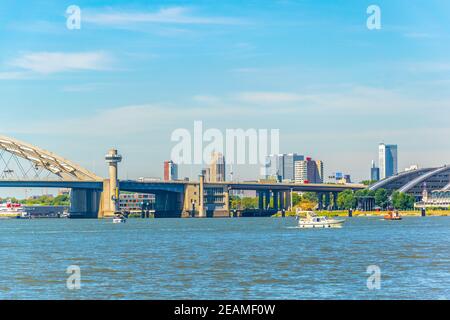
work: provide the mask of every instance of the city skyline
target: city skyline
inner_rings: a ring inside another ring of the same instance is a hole
[[[280,153],[310,154],[326,163],[326,175],[339,170],[351,173],[355,181],[367,180],[367,164],[377,157],[373,147],[383,141],[392,141],[401,146],[400,169],[416,163],[423,167],[441,166],[450,160],[449,128],[445,120],[449,117],[450,83],[448,76],[448,29],[444,15],[434,14],[431,20],[429,13],[448,11],[449,4],[439,1],[403,6],[387,1],[377,2],[382,11],[382,30],[371,31],[366,28],[366,4],[334,3],[326,1],[319,4],[263,1],[258,4],[231,2],[221,6],[220,15],[212,4],[205,1],[157,2],[151,5],[138,1],[131,5],[119,0],[107,8],[102,1],[77,1],[82,13],[81,30],[67,30],[66,25],[66,5],[46,1],[5,3],[5,9],[0,15],[0,34],[3,40],[0,55],[0,90],[4,120],[0,133],[53,150],[102,176],[106,175],[103,153],[115,146],[124,157],[120,173],[122,178],[137,178],[143,176],[161,176],[161,163],[170,157],[170,134],[178,128],[191,128],[194,120],[203,120],[206,126],[224,131],[228,128],[280,128]],[[235,179],[244,180],[259,176],[259,166],[233,166]],[[196,177],[202,168],[180,168],[180,176]],[[332,13],[333,19],[323,20],[323,12]],[[138,21],[139,14],[145,14],[145,21]],[[20,13],[19,19],[12,12]]]

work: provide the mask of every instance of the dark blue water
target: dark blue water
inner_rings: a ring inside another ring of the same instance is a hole
[[[406,218],[402,222],[383,221],[378,218],[351,218],[343,229],[303,230],[291,228],[296,225],[295,219],[190,219],[130,220],[125,225],[113,225],[111,221],[84,220],[0,220],[0,298],[5,299],[450,299],[450,217]],[[72,264],[81,268],[81,290],[68,290],[66,284],[66,270]],[[381,290],[367,289],[367,268],[376,264],[381,270]]]

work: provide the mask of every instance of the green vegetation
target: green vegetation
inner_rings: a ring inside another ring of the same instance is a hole
[[[70,196],[68,195],[60,195],[56,197],[48,196],[43,196],[36,198],[32,198],[21,200],[14,198],[0,199],[0,202],[5,202],[9,200],[10,201],[14,203],[19,203],[28,206],[35,206],[39,205],[46,206],[69,206],[70,204]]]
[[[292,195],[292,203],[294,207],[299,207],[305,210],[311,210],[317,206],[318,201],[317,194],[312,192],[306,192],[301,195],[294,192]],[[231,209],[235,210],[258,209],[259,201],[258,197],[246,197],[230,196],[231,205]],[[273,206],[273,199],[272,197],[270,205]]]
[[[382,209],[386,209],[388,207],[389,203],[389,194],[387,190],[381,188],[376,191],[374,197],[375,195],[375,204]]]
[[[363,180],[365,181],[361,181],[360,183],[367,186],[371,185],[377,182],[376,180]]]
[[[258,198],[246,197],[242,197],[232,196],[231,199],[231,209],[236,210],[257,209],[258,207]]]
[[[338,194],[337,202],[339,209],[344,210],[346,210],[351,209],[356,207],[356,198],[354,192],[350,190],[346,190]]]
[[[404,193],[402,193],[397,191],[392,194],[392,203],[395,209],[404,210],[412,209],[414,208],[415,198],[411,195]]]
[[[376,192],[366,189],[355,192],[348,190],[340,193],[338,197],[338,207],[342,210],[355,209],[358,204],[358,198],[365,197],[374,197],[375,201],[375,205],[383,210],[387,209],[390,204],[395,208],[401,210],[406,210],[413,209],[415,200],[414,197],[408,194],[396,191],[391,196],[388,191],[384,189],[378,189]]]

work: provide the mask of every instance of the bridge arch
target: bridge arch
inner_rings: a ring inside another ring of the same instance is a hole
[[[20,141],[16,139],[1,135],[0,136],[0,151],[4,165],[8,168],[8,164],[2,156],[7,153],[25,160],[31,163],[37,168],[48,171],[48,172],[53,174],[64,180],[87,181],[102,181],[103,179],[90,171],[68,160],[49,151],[40,148],[25,142]],[[27,173],[25,170],[23,174]]]

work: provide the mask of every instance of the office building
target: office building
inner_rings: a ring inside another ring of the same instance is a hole
[[[206,182],[210,182],[210,168],[205,168],[207,169],[202,169],[201,174],[204,178],[205,183]]]
[[[294,153],[288,154],[282,154],[270,155],[266,157],[266,171],[265,178],[268,179],[274,179],[274,178],[278,181],[295,181],[295,162],[304,160],[304,156]]]
[[[211,156],[211,161],[209,175],[209,181],[214,183],[215,182],[222,182],[226,181],[226,167],[225,158],[222,153],[217,152],[213,152]]]
[[[379,146],[379,159],[380,179],[384,179],[391,176],[398,174],[398,150],[397,145],[387,145],[382,142]]]
[[[284,155],[282,154],[277,154],[275,155],[273,154],[266,157],[265,171],[265,179],[269,179],[274,178],[278,181],[282,181],[284,174]]]
[[[349,174],[345,174],[342,172],[336,172],[331,176],[329,176],[330,182],[333,182],[339,184],[344,184],[351,183],[351,175]]]
[[[375,162],[376,161],[372,160],[371,175],[371,181],[379,181],[380,179],[380,170],[377,166],[376,168]]]
[[[176,164],[172,161],[165,161],[164,164],[164,181],[173,181],[178,180],[178,165]]]
[[[283,173],[282,180],[289,181],[294,181],[295,179],[295,162],[304,160],[304,156],[296,154],[297,153],[290,153],[292,154],[287,154],[283,155]]]
[[[296,183],[323,183],[324,179],[323,180],[324,167],[323,162],[319,160],[315,161],[308,157],[304,160],[296,161],[294,165],[295,170],[295,174],[294,178]]]

